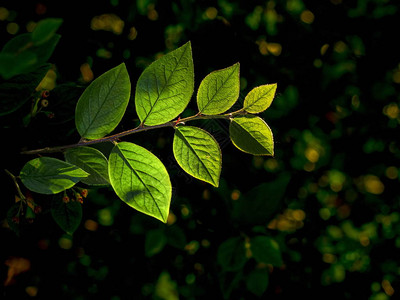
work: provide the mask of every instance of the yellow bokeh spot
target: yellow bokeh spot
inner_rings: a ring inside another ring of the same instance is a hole
[[[71,249],[73,244],[72,239],[70,237],[64,236],[59,239],[58,243],[60,247],[61,248],[67,250]]]
[[[393,72],[393,76],[392,78],[395,83],[400,84],[400,70],[397,70]]]
[[[305,151],[305,156],[311,163],[315,163],[319,160],[320,156],[319,152],[314,148],[312,147],[307,147]]]
[[[98,228],[98,223],[96,221],[89,219],[87,220],[86,220],[84,224],[84,228],[90,231],[96,231]]]
[[[149,20],[154,21],[156,21],[158,18],[158,12],[155,10],[154,5],[149,5],[148,10],[147,16]]]
[[[400,110],[397,104],[395,103],[391,103],[387,105],[383,108],[383,114],[385,114],[387,116],[392,119],[396,119],[399,115],[400,114]]]
[[[10,13],[8,9],[4,7],[0,7],[0,21],[4,21],[9,17]]]
[[[35,297],[36,296],[38,292],[38,288],[34,286],[28,286],[25,288],[25,292],[31,297]]]
[[[334,51],[338,53],[342,53],[346,51],[347,50],[347,46],[343,41],[339,41],[335,43],[334,47]]]
[[[393,166],[389,166],[386,170],[385,173],[386,177],[390,179],[397,179],[398,177],[398,168],[397,168]]]
[[[278,162],[277,160],[273,158],[271,158],[267,159],[264,163],[264,167],[266,170],[273,171],[277,169],[278,167]]]
[[[231,194],[231,199],[234,200],[238,200],[240,196],[240,191],[238,190],[233,190]]]
[[[137,29],[135,27],[131,27],[130,30],[128,37],[129,40],[133,40],[136,39],[138,32],[137,34]]]
[[[32,21],[28,22],[26,26],[26,30],[29,32],[33,32],[33,31],[36,27],[37,23]]]
[[[292,212],[292,216],[295,221],[303,221],[305,219],[306,215],[304,211],[300,209],[297,209]]]
[[[359,240],[361,245],[365,247],[369,245],[370,244],[370,240],[368,236],[364,234],[361,234]]]
[[[311,172],[315,170],[315,164],[310,162],[306,162],[303,168],[303,169],[308,172]]]
[[[92,81],[94,79],[94,75],[90,66],[88,63],[85,63],[81,65],[80,70],[82,76],[82,80],[87,83],[88,82]]]
[[[205,12],[205,14],[206,18],[212,20],[216,18],[218,14],[218,10],[214,7],[208,7]]]
[[[329,47],[329,44],[325,44],[321,47],[320,52],[321,55],[325,55],[325,54],[327,51]]]
[[[91,29],[96,31],[99,30],[103,30],[112,32],[115,34],[119,35],[122,33],[124,26],[124,21],[120,19],[117,15],[113,14],[101,14],[103,15],[93,17],[91,21]]]
[[[190,212],[190,211],[187,206],[183,206],[181,209],[181,213],[183,217],[185,217],[189,216]]]
[[[330,264],[335,263],[337,259],[336,256],[330,253],[324,253],[322,259],[325,263],[329,263]]]
[[[383,289],[388,296],[392,296],[394,294],[394,290],[390,282],[386,279],[384,279],[381,284]]]
[[[271,54],[275,56],[279,56],[280,55],[282,51],[282,47],[281,44],[277,43],[268,43],[264,40],[261,40],[257,42],[257,43],[259,47],[259,50],[262,55],[266,55]]]
[[[313,23],[315,17],[313,13],[312,12],[308,10],[304,10],[301,14],[300,17],[301,21],[302,21],[307,24],[309,24]]]
[[[205,200],[209,200],[211,195],[210,192],[210,190],[206,189],[205,189],[202,194],[202,198]]]
[[[167,219],[167,224],[170,225],[174,224],[175,223],[177,218],[176,218],[175,214],[174,214],[171,212],[170,212]]]
[[[373,175],[366,175],[363,180],[366,191],[370,193],[378,195],[384,192],[384,186],[383,184],[377,176]]]
[[[6,29],[9,34],[15,35],[19,30],[19,26],[18,24],[14,22],[11,22],[7,24]]]
[[[351,101],[352,105],[355,109],[359,108],[360,104],[360,100],[358,95],[353,95]]]

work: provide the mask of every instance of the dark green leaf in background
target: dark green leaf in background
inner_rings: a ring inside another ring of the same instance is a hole
[[[232,237],[225,241],[219,246],[217,256],[217,260],[224,270],[229,271],[236,271],[242,268],[245,264],[247,260],[244,239],[238,236],[239,237]]]
[[[156,254],[162,251],[167,242],[167,239],[165,234],[163,230],[161,229],[152,229],[154,230],[150,230],[146,233],[145,244],[145,255],[148,257],[154,256]]]
[[[257,155],[267,155],[274,156],[274,146],[273,135],[271,130],[264,120],[256,116],[252,115],[245,115],[243,116],[239,116],[232,119],[230,125],[229,130],[231,139],[234,145],[239,149],[250,154]]]
[[[261,297],[267,289],[269,282],[269,272],[267,268],[264,268],[260,269],[256,269],[251,271],[246,277],[246,286],[248,290],[259,297]]]
[[[52,201],[51,210],[51,214],[56,223],[60,226],[60,228],[66,232],[66,233],[70,234],[74,233],[79,226],[81,222],[82,218],[82,206],[80,202],[70,200],[67,204],[63,200],[63,193],[58,193],[60,194],[55,195]]]
[[[283,263],[280,249],[278,243],[273,239],[267,236],[256,236],[250,239],[250,249],[255,260],[260,263],[269,264],[278,267],[282,266]]]
[[[97,139],[105,136],[115,129],[121,120],[124,114],[130,98],[131,85],[128,73],[124,62],[116,67],[106,72],[94,80],[85,90],[79,99],[76,107],[75,116],[75,123],[78,131],[82,138],[89,139]]]
[[[20,176],[21,180],[26,187],[32,191],[44,194],[55,194],[70,188],[82,179],[87,177],[89,174],[76,166],[58,159],[49,157],[39,157],[26,163],[20,172]]]
[[[141,122],[146,125],[157,125],[165,123],[178,116],[187,106],[191,98],[194,87],[194,72],[191,45],[189,42],[179,48],[161,57],[145,69],[139,78],[136,86],[135,101],[136,111]]]
[[[215,71],[206,76],[201,83],[198,90],[197,97],[198,108],[200,113],[206,115],[214,115],[223,113],[229,109],[236,101],[238,99],[240,87],[240,79],[239,74],[240,64],[238,63],[224,69]]]
[[[62,19],[58,18],[48,18],[42,20],[38,22],[33,32],[32,33],[32,42],[36,45],[40,45],[46,42],[52,38],[61,25],[63,21]]]
[[[214,186],[218,187],[221,170],[222,158],[220,147],[214,138],[207,132],[199,128],[190,126],[181,126],[177,128],[176,127],[173,144],[173,153],[178,163],[185,172],[196,178],[212,184]]]
[[[109,180],[108,171],[108,161],[106,157],[98,150],[94,148],[88,147],[80,147],[76,148],[68,149],[65,154],[66,161],[79,167],[90,175],[80,181],[88,185],[101,186],[110,184]]]
[[[135,144],[126,142],[121,142],[114,146],[109,158],[109,173],[111,184],[119,198],[130,206],[143,213],[151,216],[165,223],[168,217],[171,198],[172,188],[169,176],[165,167],[161,161],[153,154],[144,148]]]

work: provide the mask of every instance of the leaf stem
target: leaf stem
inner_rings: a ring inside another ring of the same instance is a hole
[[[169,122],[162,124],[150,126],[146,126],[142,124],[137,127],[109,136],[97,139],[91,140],[82,140],[77,143],[73,144],[53,147],[47,147],[39,149],[22,151],[21,154],[26,154],[30,155],[46,153],[51,153],[62,152],[68,149],[96,144],[106,142],[114,142],[119,139],[125,136],[132,134],[150,130],[168,127],[177,127],[175,125],[196,120],[209,119],[230,119],[236,115],[247,114],[243,109],[230,113],[219,115],[206,115],[198,114],[188,117]]]
[[[17,181],[17,177],[12,174],[11,172],[6,169],[3,170],[12,178],[12,179],[15,185],[19,196],[22,201],[25,201],[25,197],[22,192]]]

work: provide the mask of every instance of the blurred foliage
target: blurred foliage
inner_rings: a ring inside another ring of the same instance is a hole
[[[2,157],[2,169],[19,170],[27,158],[16,154],[23,150],[65,144],[65,140],[76,142],[72,116],[79,94],[91,80],[122,61],[126,63],[133,83],[154,59],[188,41],[192,42],[197,85],[210,71],[241,62],[242,102],[250,87],[265,83],[278,83],[277,96],[272,105],[263,115],[275,134],[275,158],[252,157],[236,152],[228,141],[227,124],[215,122],[206,123],[207,130],[213,131],[225,154],[222,170],[220,187],[216,189],[187,177],[177,166],[170,149],[171,133],[165,130],[134,137],[166,163],[174,188],[170,216],[165,226],[129,209],[106,189],[90,190],[83,204],[82,223],[71,237],[51,222],[49,199],[35,199],[44,209],[32,222],[23,222],[24,230],[20,237],[14,236],[7,221],[7,210],[13,205],[15,189],[6,173],[1,174],[3,197],[1,204],[2,237],[1,271],[3,284],[1,293],[4,299],[43,299],[56,296],[60,299],[204,299],[212,295],[219,299],[288,299],[318,295],[326,299],[395,299],[400,289],[400,204],[399,187],[400,62],[393,32],[399,26],[400,4],[393,0],[329,1],[281,0],[230,1],[222,0],[199,1],[187,0],[91,1],[87,7],[76,1],[31,1],[28,6],[21,0],[0,3],[0,30],[2,46],[17,34],[32,32],[39,20],[51,17],[65,20],[58,31],[62,36],[49,62],[53,64],[46,80],[50,94],[45,113],[37,114],[26,127],[23,120],[32,105],[28,102],[8,108],[14,112],[1,118],[2,139],[8,144]],[[137,117],[132,112],[120,129],[131,128]],[[28,85],[17,91],[25,101]]]

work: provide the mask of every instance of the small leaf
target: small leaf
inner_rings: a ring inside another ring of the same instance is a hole
[[[93,185],[97,186],[108,185],[110,184],[109,180],[108,171],[108,161],[106,157],[98,150],[94,148],[88,147],[80,147],[76,148],[68,149],[65,154],[66,161],[79,167],[91,175],[81,180],[84,183],[88,185]]]
[[[259,297],[261,297],[267,289],[269,282],[269,273],[267,268],[262,268],[264,269],[257,269],[253,270],[247,275],[246,280],[246,286],[248,290]]]
[[[137,83],[135,97],[135,104],[137,113],[141,122],[146,125],[157,125],[165,123],[178,116],[187,106],[191,98],[194,87],[194,75],[192,55],[190,41],[181,47],[161,57],[145,69],[139,78]]]
[[[225,241],[219,246],[217,256],[217,260],[224,270],[229,271],[236,271],[242,268],[245,264],[247,260],[245,247],[244,240],[240,237],[232,237]]]
[[[5,80],[12,78],[12,77],[20,74],[25,73],[33,69],[33,66],[37,65],[38,59],[35,53],[31,51],[25,51],[18,55],[15,55],[7,53],[0,53],[0,74]]]
[[[73,186],[82,179],[90,175],[76,166],[55,158],[47,157],[40,157],[30,161],[25,164],[20,173],[21,180],[26,187],[32,191],[44,194],[55,194],[65,190]]]
[[[256,114],[262,112],[268,108],[271,104],[274,98],[277,88],[277,84],[266,84],[268,85],[263,85],[255,88],[250,91],[246,96],[244,102],[244,107],[243,105],[244,110],[250,113]]]
[[[63,193],[58,193],[60,194],[55,195],[51,206],[51,212],[52,216],[55,221],[60,227],[63,230],[67,233],[70,234],[74,233],[79,226],[81,222],[82,218],[82,206],[79,202],[75,201],[70,201],[66,203],[62,200],[63,196]]]
[[[32,42],[36,45],[40,45],[46,42],[52,38],[55,34],[55,33],[61,25],[63,21],[61,18],[48,18],[42,20],[38,22],[33,32],[32,33]]]
[[[163,230],[159,229],[155,229],[147,232],[146,231],[145,246],[145,255],[148,257],[154,256],[156,254],[162,251],[167,242],[167,238],[166,237]]]
[[[240,67],[239,63],[237,63],[225,69],[215,71],[206,76],[201,83],[198,90],[197,97],[198,108],[200,113],[206,115],[214,115],[223,113],[229,109],[235,103],[239,96],[240,84],[239,71]]]
[[[273,156],[274,150],[273,135],[271,130],[264,120],[256,116],[252,115],[245,115],[243,116],[235,117],[231,122],[229,130],[231,139],[234,145],[239,149],[245,152],[255,155],[268,155]]]
[[[207,132],[199,128],[190,126],[181,126],[176,129],[173,144],[173,153],[178,163],[182,168],[186,172],[192,176],[218,187],[221,170],[222,158],[220,147],[214,138]]]
[[[82,138],[89,139],[96,139],[101,138],[113,131],[122,119],[129,101],[131,88],[129,76],[125,64],[123,63],[118,66],[106,72],[94,80],[85,90],[78,101],[75,113],[75,123],[78,131]]]
[[[109,170],[110,182],[119,198],[130,206],[143,213],[151,216],[165,223],[168,217],[172,192],[172,188],[169,176],[165,167],[161,161],[149,151],[140,146],[126,142],[121,142],[114,146],[109,158]]]
[[[261,263],[270,264],[274,266],[279,267],[283,264],[281,253],[277,242],[271,238],[266,236],[257,236],[250,239],[250,248],[254,258],[257,262]]]

